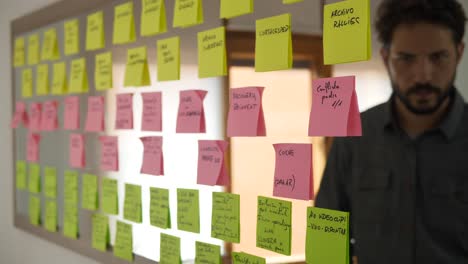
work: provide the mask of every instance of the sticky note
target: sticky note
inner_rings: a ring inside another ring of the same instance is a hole
[[[28,37],[28,57],[27,55],[28,61],[28,65],[35,65],[39,63],[40,59],[40,45],[39,34],[33,34]]]
[[[306,250],[306,259],[307,263],[349,263],[349,214],[350,213],[314,207],[308,207],[307,212]]]
[[[82,179],[82,189],[81,187],[82,193],[82,202],[81,204],[83,209],[92,210],[94,211],[98,209],[98,187],[97,182],[98,180],[96,175],[88,174],[83,174]]]
[[[150,187],[150,221],[151,225],[161,228],[166,229],[171,228],[170,210],[169,201],[169,190],[167,189],[158,188],[154,187]]]
[[[15,112],[10,125],[12,127],[10,128],[15,128],[19,127],[20,124],[23,124],[24,127],[27,127],[29,124],[29,119],[28,114],[26,110],[26,104],[23,102],[17,101],[15,105]]]
[[[41,130],[41,124],[42,108],[42,104],[40,103],[34,102],[30,104],[29,115],[30,120],[29,123],[29,127],[28,127],[30,131],[34,131],[36,132]]]
[[[257,221],[256,242],[256,246],[268,250],[285,255],[291,255],[291,230],[292,202],[260,196],[258,198]]]
[[[204,19],[203,14],[203,9],[202,0],[176,0],[174,8],[173,27],[187,27],[203,23]]]
[[[127,43],[134,42],[136,38],[134,17],[133,2],[128,2],[123,4],[117,5],[114,10],[114,16],[113,39],[113,44],[123,44]]]
[[[78,240],[79,226],[78,205],[74,204],[67,203],[65,202],[64,206],[63,235],[68,238],[76,240],[77,238]]]
[[[40,134],[32,133],[28,133],[26,155],[26,160],[30,162],[39,162],[39,152],[41,135]]]
[[[363,0],[361,1],[342,1],[335,3],[325,5],[323,14],[324,18],[323,34],[324,62],[325,65],[369,60],[371,57],[371,39],[370,0]]]
[[[54,200],[46,200],[45,205],[45,217],[44,226],[47,231],[52,232],[57,232],[57,202]]]
[[[78,53],[79,53],[80,49],[79,45],[80,41],[79,32],[79,20],[77,19],[71,19],[73,20],[66,21],[64,24],[64,51],[65,55],[72,55]]]
[[[25,41],[24,37],[20,37],[15,39],[14,49],[13,62],[14,67],[20,67],[24,65],[25,63]]]
[[[97,54],[95,58],[95,87],[97,91],[104,91],[113,88],[113,71],[112,56],[112,52],[104,52],[106,53]]]
[[[88,92],[89,89],[88,78],[86,67],[86,62],[85,58],[78,58],[80,59],[76,59],[71,62],[70,75],[69,85],[68,90],[69,88],[69,93],[84,93]]]
[[[158,81],[171,81],[180,79],[180,37],[176,36],[171,38],[163,39],[157,41],[157,77]]]
[[[288,13],[282,15],[256,20],[256,27],[255,58],[255,72],[263,72],[279,70],[292,69],[292,50],[291,27],[291,15]]]
[[[262,101],[264,87],[247,87],[245,88],[240,88],[230,89],[230,103],[227,124],[227,133],[228,137],[243,137],[266,136],[265,122]]]
[[[67,130],[76,130],[80,128],[80,98],[77,96],[69,96],[65,98],[64,103],[65,104],[64,109],[64,129]]]
[[[235,264],[242,264],[246,263],[253,264],[266,264],[266,262],[265,258],[263,258],[245,253],[241,252],[232,252],[232,263]]]
[[[30,68],[22,70],[22,97],[24,98],[28,98],[32,97],[33,93],[33,75],[32,70],[33,69]]]
[[[85,139],[83,134],[78,134],[74,133],[69,135],[69,166],[73,168],[83,168],[86,166],[85,151]]]
[[[133,261],[133,240],[132,225],[117,220],[117,227],[115,243],[114,248],[114,256],[131,262]]]
[[[109,221],[107,216],[98,214],[94,214],[92,217],[92,246],[93,248],[103,252],[106,252],[107,248],[107,246],[110,242],[110,235],[109,231],[108,222]]]
[[[304,1],[302,0],[283,0],[283,4],[292,4]]]
[[[252,13],[254,9],[254,7],[253,0],[221,0],[220,5],[220,18],[227,18],[227,19],[243,15]]]
[[[240,196],[236,194],[227,193],[219,192],[213,192],[212,195],[213,200],[212,209],[211,237],[219,239],[229,242],[238,243],[240,242]]]
[[[166,32],[167,31],[166,18],[166,13],[164,0],[142,0],[141,21],[141,36],[150,36]]]
[[[40,198],[33,195],[30,195],[29,198],[29,218],[30,224],[34,225],[35,226],[40,226],[41,224],[41,202]]]
[[[104,19],[104,15],[102,10],[98,12],[94,13],[87,16],[87,20],[86,41],[86,51],[91,51],[104,48],[105,46],[105,38]]]
[[[41,64],[37,66],[36,71],[36,94],[40,96],[47,95],[49,94],[49,68],[48,64]]]
[[[125,186],[125,190],[124,213],[124,219],[138,223],[142,223],[142,211],[141,190],[141,186],[137,185],[130,184],[126,184]]]
[[[101,206],[103,213],[107,214],[116,215],[118,214],[118,184],[117,180],[107,178],[103,178],[102,181],[102,193]]]
[[[45,195],[47,198],[51,198],[55,199],[57,196],[57,170],[55,167],[45,166],[44,169],[44,189]]]
[[[79,177],[77,172],[75,171],[66,170],[64,174],[64,200],[65,204],[79,205],[78,204],[78,185]]]
[[[309,121],[309,136],[324,136],[337,137],[358,136],[362,135],[361,121],[356,92],[355,91],[355,76],[343,76],[345,77],[327,78],[313,80],[312,108]]]
[[[133,86],[139,87],[142,86],[148,86],[151,84],[150,80],[148,64],[147,59],[147,50],[146,46],[142,46],[137,48],[129,49],[127,55],[127,61],[125,74],[124,87]]]
[[[198,145],[198,161],[197,180],[197,184],[201,184],[213,186],[215,185],[226,186],[230,184],[230,179],[224,158],[227,150],[228,145],[228,141],[218,140],[199,140]]]
[[[196,251],[195,264],[209,263],[212,264],[222,264],[220,250],[220,246],[196,241]]]
[[[116,95],[117,106],[116,117],[116,123],[115,125],[116,129],[133,129],[133,94],[131,93],[127,93],[125,94],[120,94]]]
[[[101,148],[100,159],[100,166],[101,170],[106,171],[118,171],[119,169],[119,162],[118,141],[118,137],[116,136],[100,136],[99,139]]]
[[[59,62],[61,63],[57,63],[53,64],[53,74],[52,87],[51,91],[53,95],[62,95],[66,93],[67,92],[66,71],[66,67],[65,62]]]
[[[141,93],[143,103],[142,120],[142,126],[141,131],[162,131],[162,96],[161,92],[151,92],[149,93]]]
[[[86,121],[85,127],[85,131],[92,132],[99,132],[104,131],[104,127],[105,119],[104,121],[105,112],[104,97],[102,96],[89,96],[88,99],[88,105]]]
[[[140,139],[142,142],[144,150],[142,164],[140,172],[143,174],[157,175],[164,175],[164,170],[163,151],[162,147],[163,141],[162,137],[158,136],[152,136],[148,137],[141,137]]]
[[[58,127],[58,102],[54,100],[50,100],[52,101],[47,101],[43,103],[43,109],[41,113],[41,119],[40,117],[41,122],[40,127],[42,131],[53,131],[57,129]]]
[[[44,32],[43,39],[41,54],[41,60],[45,61],[46,60],[55,60],[60,59],[60,53],[59,49],[57,36],[57,32],[55,28],[50,28]]]
[[[186,90],[184,91],[180,91],[180,99],[178,111],[176,130],[177,133],[206,133],[205,120],[205,116],[204,112],[203,101],[208,91],[198,90]]]
[[[179,264],[181,263],[180,250],[180,238],[178,237],[172,236],[167,234],[161,233],[160,236],[160,258],[159,263],[164,264]]]
[[[32,193],[39,194],[41,191],[41,169],[39,164],[33,163],[29,165],[29,169],[28,188],[30,193]]]
[[[219,76],[223,76],[227,75],[226,51],[225,32],[225,27],[219,27],[217,28],[201,32],[198,33],[198,58],[199,70],[198,74],[199,78],[215,77]]]
[[[177,225],[179,230],[181,230],[196,233],[200,233],[199,210],[199,190],[183,189],[177,189]]]
[[[27,165],[25,161],[19,160],[17,161],[16,162],[16,188],[19,190],[26,190],[27,186]]]

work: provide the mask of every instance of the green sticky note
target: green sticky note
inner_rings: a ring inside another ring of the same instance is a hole
[[[324,65],[353,62],[369,60],[371,57],[370,0],[361,0],[359,1],[342,1],[324,6],[323,46],[324,48]]]
[[[70,75],[68,90],[69,93],[84,93],[88,92],[89,88],[88,81],[86,65],[86,61],[85,58],[78,58],[80,59],[76,59],[71,62]]]
[[[172,236],[167,234],[161,233],[160,238],[160,259],[159,263],[162,264],[180,264],[181,262],[180,251],[180,238],[178,237]]]
[[[251,13],[253,12],[254,8],[253,0],[221,0],[220,5],[220,18],[231,18]]]
[[[44,225],[46,230],[50,232],[56,232],[57,230],[57,202],[54,200],[46,200],[45,211],[45,221]]]
[[[307,207],[307,221],[306,244],[306,259],[307,263],[349,263],[349,214],[350,213],[314,207]]]
[[[114,10],[114,16],[113,39],[113,44],[123,44],[127,43],[134,42],[136,38],[134,17],[133,2],[128,2],[123,4],[117,5]]]
[[[252,264],[266,264],[266,262],[265,258],[263,258],[249,254],[241,252],[232,252],[232,263],[235,264],[243,264],[247,263]]]
[[[66,67],[65,62],[61,62],[53,64],[53,76],[51,93],[54,95],[62,95],[66,93],[67,92],[66,71]]]
[[[114,248],[114,256],[128,261],[131,262],[133,261],[133,244],[132,225],[119,221],[117,221],[117,227],[115,243]]]
[[[64,236],[73,239],[78,239],[79,225],[79,218],[78,214],[79,210],[77,205],[73,203],[71,203],[65,202],[64,207],[64,213],[63,232]]]
[[[204,18],[203,15],[203,9],[202,0],[175,0],[174,12],[173,23],[173,27],[187,27],[203,23]]]
[[[25,161],[18,160],[17,162],[16,160],[16,188],[20,190],[26,190],[27,188],[27,165]]]
[[[98,179],[96,175],[88,174],[84,174],[82,177],[82,208],[84,209],[93,210],[97,210],[98,208],[98,187],[97,183]]]
[[[195,233],[200,233],[199,212],[199,190],[183,189],[177,189],[177,221],[178,229]]]
[[[24,65],[25,63],[25,41],[24,37],[20,37],[15,39],[14,50],[14,56],[13,61],[14,67],[20,67]]]
[[[76,205],[78,205],[78,180],[79,182],[78,173],[75,171],[71,171],[67,170],[64,174],[64,199],[65,203]]]
[[[255,72],[262,72],[288,69],[292,68],[292,50],[291,27],[291,15],[289,13],[259,20],[256,21],[256,32],[255,55]]]
[[[64,51],[65,55],[71,55],[79,53],[79,21],[78,19],[74,19],[64,23]]]
[[[48,95],[49,93],[49,68],[48,64],[41,64],[37,66],[36,73],[36,94],[39,96]]]
[[[236,194],[217,192],[213,192],[212,219],[211,232],[211,236],[225,241],[236,243],[240,243],[240,196]]]
[[[170,212],[169,201],[169,190],[160,188],[150,187],[150,221],[151,225],[162,228],[166,229],[171,228]]]
[[[33,195],[30,195],[29,198],[29,220],[32,225],[39,226],[41,223],[41,202],[40,198]]]
[[[105,46],[105,38],[104,19],[104,15],[102,11],[97,12],[87,16],[86,42],[86,50],[91,51],[104,48]]]
[[[126,87],[131,86],[150,86],[150,80],[148,64],[147,59],[147,50],[146,46],[142,46],[137,48],[129,49],[127,55],[127,62],[126,66],[124,86]]]
[[[32,70],[33,69],[30,68],[22,70],[22,96],[23,98],[27,98],[32,97],[33,93],[33,75]]]
[[[110,89],[113,87],[113,71],[112,56],[112,52],[104,52],[106,53],[97,54],[95,58],[95,86],[97,91],[102,91]]]
[[[206,263],[215,264],[219,264],[223,263],[221,261],[220,246],[216,245],[209,244],[197,241],[196,244],[196,251],[195,264],[202,264]]]
[[[150,36],[166,32],[167,31],[166,18],[166,12],[165,7],[164,0],[142,0],[141,21],[141,36]]]
[[[104,213],[113,215],[117,215],[118,213],[118,184],[117,180],[106,178],[105,177],[102,181],[102,192],[101,207]]]
[[[40,173],[41,175],[41,169],[39,164],[30,164],[29,167],[29,175],[28,184],[29,192],[38,194],[39,193],[41,192],[41,178]]]
[[[28,37],[28,57],[27,55],[28,61],[28,65],[35,65],[39,63],[40,59],[40,45],[39,34],[33,34]]]
[[[57,196],[57,175],[56,168],[47,166],[45,167],[44,168],[44,186],[45,196],[48,198],[56,198]]]
[[[198,33],[198,48],[199,78],[205,78],[210,77],[223,76],[227,75],[226,51],[225,40],[225,27],[219,27],[214,29],[201,32]]]
[[[256,241],[257,247],[273,251],[285,255],[291,255],[291,230],[292,202],[287,201],[260,196],[258,198]]]
[[[108,243],[109,245],[110,239],[108,223],[108,217],[103,215],[98,214],[94,214],[92,217],[92,246],[93,248],[103,252],[106,252],[107,248]]]
[[[180,80],[180,37],[177,36],[175,37],[159,40],[157,42],[157,71],[158,81],[165,81]]]
[[[135,222],[140,223],[142,222],[142,214],[141,191],[141,186],[137,185],[130,184],[126,184],[125,186],[125,190],[124,213],[124,219]]]
[[[44,32],[42,47],[41,54],[41,60],[55,60],[60,59],[60,53],[59,49],[57,36],[57,32],[55,28],[50,28]]]
[[[302,0],[283,0],[283,4],[292,4],[304,1]]]

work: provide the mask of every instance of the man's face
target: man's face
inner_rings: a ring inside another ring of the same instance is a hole
[[[463,52],[464,45],[455,43],[453,39],[453,34],[451,30],[443,26],[424,23],[416,24],[402,24],[397,27],[394,32],[391,44],[388,48],[383,48],[381,52],[391,79],[393,89],[399,100],[405,105],[407,109],[416,114],[431,114],[438,110],[439,108],[451,92],[456,73],[457,66]]]

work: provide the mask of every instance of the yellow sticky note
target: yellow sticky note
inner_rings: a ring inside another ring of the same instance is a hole
[[[64,51],[65,55],[72,55],[78,53],[79,53],[79,21],[78,19],[74,19],[69,21],[65,22],[64,26],[65,40],[64,44],[65,46]]]
[[[44,34],[42,47],[41,54],[41,60],[55,60],[60,59],[60,53],[58,44],[57,33],[55,28],[51,28],[44,32]]]
[[[34,34],[28,37],[28,65],[36,65],[38,62],[39,64],[40,56],[40,51],[39,34]]]
[[[20,37],[15,39],[14,54],[14,55],[13,61],[14,67],[19,67],[24,65],[25,63],[25,41],[24,37]]]
[[[87,72],[86,66],[86,62],[85,58],[80,58],[72,61],[70,69],[70,78],[69,85],[68,89],[69,93],[85,93],[89,91]]]
[[[48,64],[41,64],[37,66],[36,73],[36,95],[47,95],[49,92],[49,68]]]
[[[57,230],[57,202],[54,200],[46,200],[45,217],[44,225],[46,230],[50,232],[56,232]]]
[[[262,72],[288,69],[292,68],[292,50],[291,27],[291,15],[289,13],[259,20],[256,21],[256,35],[255,58],[255,71]]]
[[[198,33],[198,48],[199,78],[203,78],[221,76],[227,75],[226,53],[225,38],[225,27],[219,27],[214,29],[201,32]]]
[[[133,6],[133,2],[129,2],[116,6],[114,12],[114,17],[113,40],[113,44],[123,44],[127,43],[134,42],[136,38]]]
[[[97,12],[87,16],[86,46],[86,50],[89,51],[100,49],[105,47],[105,42],[104,19],[104,15],[102,11]]]
[[[343,1],[331,4],[325,5],[324,10],[323,44],[324,48],[324,65],[370,60],[371,56],[370,5],[370,0],[360,0],[358,1]]]
[[[150,81],[149,72],[147,58],[147,50],[146,46],[136,48],[128,50],[125,76],[124,87],[133,86],[150,86]]]
[[[40,198],[33,195],[30,195],[29,200],[29,219],[31,224],[35,226],[40,226],[41,222],[41,200]]]
[[[112,52],[107,52],[96,55],[95,60],[95,86],[97,91],[101,91],[113,88],[113,71],[112,56]]]
[[[26,69],[25,68],[22,72],[22,97],[24,98],[28,98],[32,96],[33,94],[33,78],[32,69],[30,68]]]
[[[167,31],[166,18],[166,12],[165,7],[164,0],[142,0],[141,23],[141,36],[150,36],[166,32]]]
[[[158,81],[163,81],[180,80],[180,39],[178,36],[157,41],[157,69]]]
[[[301,2],[304,0],[283,0],[283,4],[291,4]]]
[[[203,11],[202,0],[175,0],[174,12],[173,23],[173,27],[187,27],[203,23],[204,18],[203,15]]]
[[[231,18],[247,14],[252,13],[254,9],[253,0],[221,0],[220,5],[220,18]]]
[[[52,87],[51,91],[53,95],[62,95],[66,93],[67,92],[66,75],[66,67],[65,62],[61,62],[53,64],[53,74]]]

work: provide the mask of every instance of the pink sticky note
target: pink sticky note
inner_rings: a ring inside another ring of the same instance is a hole
[[[140,140],[142,141],[144,149],[142,166],[141,169],[141,173],[145,174],[156,175],[164,175],[164,171],[163,156],[162,146],[163,142],[162,137],[158,136],[152,136],[150,137],[141,137]]]
[[[27,144],[27,152],[26,156],[27,161],[32,162],[39,162],[39,155],[40,141],[41,137],[40,134],[33,133],[29,133],[28,135]]]
[[[119,170],[118,147],[118,137],[114,136],[100,136],[99,140],[101,144],[101,153],[100,166],[101,170],[108,171],[117,171]]]
[[[48,101],[43,103],[43,109],[41,119],[41,130],[48,131],[52,131],[57,129],[58,127],[58,118],[57,116],[58,110],[57,111],[58,106],[58,102],[56,101]]]
[[[29,123],[29,121],[28,115],[26,109],[26,104],[23,102],[16,102],[15,108],[15,112],[11,122],[11,128],[17,128],[21,122],[24,125],[22,126],[27,127]]]
[[[116,125],[116,129],[133,129],[133,94],[129,93],[127,94],[120,94],[116,96],[117,104]]]
[[[84,135],[80,134],[70,134],[69,149],[69,165],[73,168],[84,168],[86,164],[85,159],[85,142]]]
[[[273,195],[279,197],[290,198],[304,200],[310,200],[314,198],[313,189],[312,164],[312,144],[273,144],[276,153],[276,157]]]
[[[40,103],[32,103],[30,104],[30,108],[29,119],[30,117],[29,124],[29,129],[32,131],[40,131],[41,127],[41,120],[42,104]]]
[[[180,91],[180,101],[179,105],[177,122],[176,133],[206,133],[205,124],[205,116],[204,112],[203,101],[207,93],[206,91],[198,90],[189,90],[185,91]]]
[[[226,186],[230,184],[230,178],[226,167],[224,158],[226,150],[227,150],[228,142],[221,140],[199,140],[199,146],[197,182],[198,184],[211,185],[209,186],[219,185]]]
[[[65,98],[64,103],[64,129],[69,130],[76,130],[80,128],[80,98],[77,96],[70,96]]]
[[[143,106],[142,121],[142,131],[162,131],[162,99],[161,92],[153,92],[151,93],[142,93]]]
[[[309,136],[334,136],[338,137],[353,136],[362,136],[361,121],[357,98],[355,90],[355,76],[342,77],[318,79],[313,81],[313,93],[312,108],[309,123]]]
[[[237,136],[241,137],[266,136],[265,122],[262,104],[263,87],[247,87],[245,88],[230,89],[230,106],[228,116],[227,133],[228,137],[232,137]]]
[[[104,131],[104,118],[105,114],[104,97],[102,96],[91,96],[89,97],[88,98],[88,106],[87,117],[86,121],[85,130],[91,132],[99,132]]]

